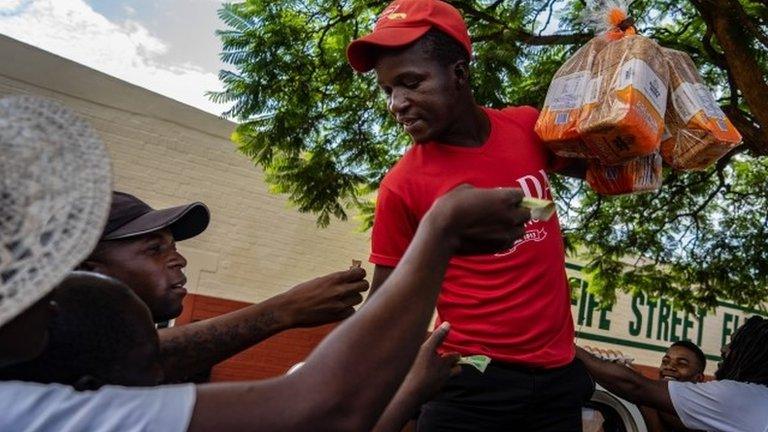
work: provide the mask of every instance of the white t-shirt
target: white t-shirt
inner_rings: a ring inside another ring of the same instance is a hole
[[[131,388],[115,386],[106,386],[97,391],[77,392],[72,387],[55,384],[44,384],[10,381],[0,383],[0,431],[26,432],[31,431],[54,431],[59,432],[80,431],[99,432],[114,431],[147,432],[151,431],[166,432],[183,432],[187,430],[195,403],[196,393],[194,385],[188,384],[147,388]]]
[[[685,426],[691,429],[707,431],[738,432],[768,432],[768,386],[740,382],[729,380],[723,380],[703,383],[693,383],[669,381],[668,388],[671,400],[675,410]]]

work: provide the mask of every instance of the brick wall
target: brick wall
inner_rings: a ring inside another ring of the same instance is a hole
[[[335,324],[307,329],[295,329],[282,332],[245,351],[236,355],[214,367],[211,373],[211,381],[231,381],[261,379],[282,375],[293,365],[303,360],[336,325]],[[178,325],[209,318],[245,307],[248,303],[192,294],[187,296],[184,301],[184,313],[176,320]]]
[[[211,381],[232,381],[268,378],[284,374],[293,365],[304,360],[307,356],[336,325],[327,325],[321,327],[306,329],[296,329],[282,332],[247,350],[221,363],[212,369]],[[245,307],[248,303],[192,294],[186,297],[184,301],[184,310],[182,314],[175,322],[179,325],[213,317]],[[635,364],[634,368],[645,376],[654,379],[658,379],[658,367]]]

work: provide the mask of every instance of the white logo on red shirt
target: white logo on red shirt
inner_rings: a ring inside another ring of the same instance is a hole
[[[550,185],[545,170],[541,169],[534,175],[526,175],[516,180],[525,196],[533,198],[544,199],[551,199],[550,190]],[[547,230],[543,227],[537,229],[532,227],[535,224],[539,224],[539,220],[532,219],[525,224],[526,231],[522,238],[517,240],[510,249],[494,254],[498,257],[506,256],[515,252],[519,246],[526,243],[543,241],[547,236]]]

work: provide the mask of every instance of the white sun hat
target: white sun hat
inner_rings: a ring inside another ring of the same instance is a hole
[[[112,186],[110,160],[105,147],[88,124],[63,105],[43,98],[27,96],[12,96],[0,99],[0,326],[4,325],[51,291],[72,269],[89,255],[101,235],[109,210]]]

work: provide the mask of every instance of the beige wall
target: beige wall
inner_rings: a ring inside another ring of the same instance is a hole
[[[179,244],[188,259],[188,288],[194,293],[252,302],[263,300],[304,280],[349,267],[351,259],[367,260],[369,235],[358,232],[358,221],[337,222],[325,229],[316,228],[313,216],[300,214],[282,197],[269,193],[261,172],[236,150],[228,138],[235,124],[0,35],[0,94],[35,94],[59,100],[77,111],[90,121],[107,145],[113,159],[116,189],[134,193],[156,208],[176,205],[197,200],[207,203],[212,213],[211,225],[202,235]]]

